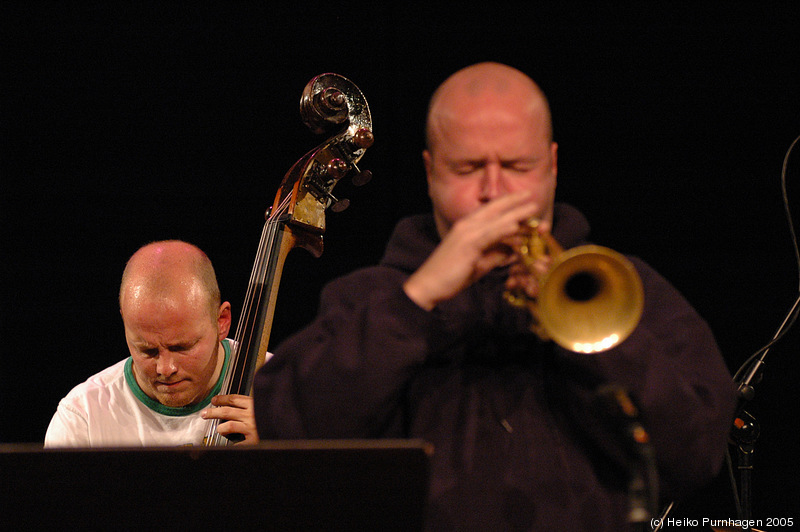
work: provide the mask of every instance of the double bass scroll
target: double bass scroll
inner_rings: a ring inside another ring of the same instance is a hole
[[[318,257],[322,254],[326,210],[342,211],[348,204],[347,200],[339,200],[331,192],[341,179],[351,174],[354,185],[365,184],[371,177],[369,171],[361,171],[357,164],[374,141],[370,111],[366,100],[357,86],[339,74],[327,73],[314,77],[304,88],[300,101],[300,117],[313,133],[330,135],[327,139],[296,162],[285,175],[272,205],[267,211],[266,218],[234,339],[235,343],[220,394],[250,395],[255,372],[266,360],[279,284],[286,257],[293,248],[302,247]],[[206,445],[227,445],[231,440],[217,433],[218,420],[210,420],[205,439]]]

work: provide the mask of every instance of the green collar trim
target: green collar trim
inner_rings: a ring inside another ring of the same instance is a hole
[[[186,416],[197,412],[203,409],[209,405],[212,397],[219,394],[230,361],[231,347],[228,339],[224,339],[222,342],[225,358],[222,371],[215,386],[203,400],[196,404],[180,407],[170,407],[162,404],[145,394],[136,381],[132,368],[132,358],[128,358],[124,366],[124,376],[128,386],[136,398],[148,408],[160,414],[175,417]]]

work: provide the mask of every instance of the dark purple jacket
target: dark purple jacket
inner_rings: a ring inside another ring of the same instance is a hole
[[[735,401],[735,389],[709,327],[677,291],[643,261],[632,258],[645,286],[645,307],[641,322],[629,338],[614,349],[595,355],[576,354],[539,340],[527,330],[527,313],[509,306],[502,299],[504,272],[494,271],[430,313],[418,307],[402,292],[403,281],[424,262],[439,241],[431,215],[409,217],[398,224],[380,265],[356,271],[327,285],[322,294],[320,313],[311,324],[282,343],[256,376],[254,390],[257,423],[261,439],[330,438],[421,438],[434,445],[427,525],[432,530],[624,530],[629,504],[629,479],[648,462],[640,451],[655,451],[662,500],[676,498],[710,480],[720,469]],[[570,206],[557,205],[553,234],[566,249],[585,242],[590,228],[583,215]],[[639,409],[639,419],[615,413],[597,392],[611,383],[626,390]],[[629,431],[638,419],[648,432],[651,446],[633,444]]]

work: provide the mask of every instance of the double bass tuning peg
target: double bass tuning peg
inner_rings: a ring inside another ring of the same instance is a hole
[[[371,171],[367,170],[362,171],[354,164],[353,166],[357,173],[352,177],[352,181],[353,185],[358,186],[362,186],[366,184],[371,180],[373,176]]]
[[[325,175],[334,180],[338,180],[344,177],[351,168],[356,172],[352,178],[353,185],[358,186],[362,186],[368,183],[372,178],[372,172],[368,170],[361,171],[355,163],[349,164],[341,158],[332,158],[327,164],[325,168]]]
[[[350,201],[346,198],[340,199],[336,198],[333,194],[328,194],[327,197],[328,201],[328,205],[333,212],[339,213],[347,209],[350,205]]]
[[[334,180],[338,180],[345,176],[350,169],[350,165],[342,159],[337,157],[330,160],[327,164],[325,170],[325,175]]]
[[[353,146],[357,149],[366,149],[370,147],[374,144],[374,135],[370,129],[366,128],[359,128],[353,135],[351,141]]]
[[[351,142],[356,149],[366,149],[372,146],[374,142],[374,136],[371,130],[367,128],[360,128],[353,136]],[[352,183],[356,186],[362,186],[369,182],[372,178],[372,172],[368,170],[363,171],[359,170],[355,163],[352,163],[353,168],[356,172],[352,179]]]
[[[328,203],[328,207],[334,212],[339,213],[345,210],[349,207],[350,203],[349,199],[344,198],[340,199],[336,198],[333,194],[329,193],[326,196]],[[352,183],[356,186],[362,186],[370,181],[372,177],[372,172],[368,170],[360,171],[355,164],[353,166],[357,173],[352,178]]]

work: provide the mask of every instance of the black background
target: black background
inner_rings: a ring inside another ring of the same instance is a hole
[[[744,2],[619,4],[491,2],[465,10],[377,2],[371,7],[328,2],[268,6],[261,2],[127,3],[4,2],[2,9],[2,82],[0,126],[2,242],[2,410],[0,442],[40,442],[58,401],[74,385],[127,355],[116,302],[119,275],[129,255],[152,239],[181,238],[201,246],[215,263],[223,294],[239,313],[263,220],[286,170],[320,141],[299,121],[298,104],[302,88],[316,74],[335,71],[358,84],[371,106],[376,142],[359,165],[375,173],[372,182],[360,189],[342,181],[333,193],[352,200],[347,212],[327,215],[326,249],[319,260],[298,249],[287,259],[273,330],[273,345],[312,317],[323,282],[378,259],[393,226],[400,217],[428,209],[421,157],[424,114],[429,95],[444,78],[458,68],[482,60],[504,61],[532,75],[549,95],[559,148],[559,198],[579,206],[592,221],[594,241],[644,258],[672,281],[712,325],[731,372],[774,334],[798,293],[798,272],[781,195],[781,168],[787,149],[800,131],[800,8]],[[770,354],[751,409],[763,427],[755,454],[755,517],[800,517],[797,412],[798,331],[793,330]],[[679,511],[702,517],[731,503],[730,491],[723,476]],[[787,170],[789,205],[796,210],[800,154],[795,151]]]

